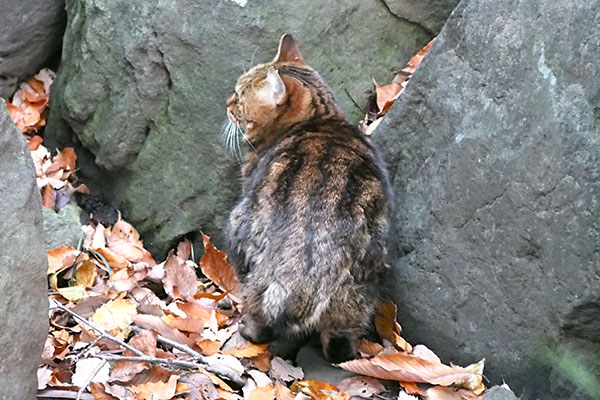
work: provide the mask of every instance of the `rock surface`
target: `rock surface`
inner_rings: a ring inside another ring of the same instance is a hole
[[[0,50],[0,97],[6,98],[12,95],[20,81],[27,77],[36,73],[43,67],[48,66],[51,61],[60,55],[60,48],[66,21],[66,15],[64,9],[64,0],[20,0],[5,4],[0,15],[0,42],[3,46]]]
[[[224,218],[238,194],[238,162],[224,151],[220,132],[226,117],[225,100],[230,94],[238,77],[253,64],[273,59],[280,35],[287,31],[295,34],[305,59],[329,81],[343,106],[357,121],[362,114],[352,104],[349,93],[360,103],[371,86],[371,74],[384,83],[392,78],[391,68],[401,66],[432,37],[420,27],[397,18],[381,2],[347,1],[337,7],[313,7],[312,3],[279,1],[204,1],[180,0],[172,2],[117,0],[68,0],[66,5],[69,21],[65,35],[62,65],[52,91],[50,120],[45,139],[52,144],[69,143],[71,130],[89,153],[78,151],[78,163],[84,175],[101,185],[102,193],[122,210],[125,218],[139,228],[149,249],[164,251],[176,237],[201,229],[212,235],[218,245]],[[101,168],[92,173],[93,162]]]
[[[551,398],[547,364],[539,350],[542,343],[559,341],[563,321],[583,298],[600,294],[600,51],[600,1],[575,0],[557,2],[550,0],[461,1],[406,89],[377,130],[373,139],[385,153],[396,194],[394,286],[399,308],[399,318],[411,343],[424,342],[445,360],[465,365],[486,357],[486,375],[495,384],[504,379],[517,394],[527,399]]]
[[[50,250],[62,246],[68,246],[76,248],[83,234],[81,221],[80,218],[82,211],[75,203],[69,203],[57,212],[48,208],[43,208],[44,232],[45,236],[46,250]]]
[[[441,30],[449,15],[461,0],[380,0],[385,3],[391,12],[398,17],[417,24],[432,33],[436,34]]]
[[[0,329],[0,399],[15,400],[29,400],[35,398],[37,387],[36,374],[48,329],[48,313],[46,276],[47,262],[44,244],[41,198],[36,183],[34,167],[29,150],[21,132],[15,127],[8,113],[4,100],[0,99],[0,175],[5,183],[0,186],[0,198],[2,202],[0,209],[0,313],[2,320]]]

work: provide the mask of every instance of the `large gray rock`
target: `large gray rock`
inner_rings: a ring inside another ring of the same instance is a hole
[[[83,236],[81,217],[82,211],[75,203],[69,203],[57,212],[49,208],[43,208],[44,231],[46,250],[54,249],[63,246],[77,247]]]
[[[0,175],[4,181],[0,188],[0,198],[2,202],[0,209],[0,313],[1,317],[0,330],[0,399],[15,400],[21,399],[28,400],[35,398],[37,387],[36,373],[44,343],[48,330],[48,307],[46,278],[47,260],[44,246],[41,196],[36,184],[35,173],[31,155],[22,134],[14,125],[7,111],[5,101],[0,98]]]
[[[600,57],[600,1],[581,0],[557,1],[552,0],[472,0],[462,2],[451,16],[434,45],[406,89],[377,130],[374,140],[385,153],[397,198],[394,275],[400,320],[411,343],[424,342],[446,360],[466,364],[486,357],[486,376],[498,384],[503,377],[517,394],[525,393],[525,398],[549,398],[548,365],[539,350],[541,343],[562,340],[561,330],[575,306],[582,308],[580,300],[600,294]]]
[[[36,73],[59,56],[62,36],[66,22],[66,15],[64,9],[64,0],[21,0],[3,4],[0,16],[0,96],[5,98],[11,96],[20,81],[28,76]]]
[[[442,28],[448,17],[452,11],[458,4],[461,0],[380,0],[384,2],[392,13],[397,16],[417,24],[421,26],[430,32],[437,34]]]
[[[93,177],[104,193],[144,234],[145,244],[153,250],[165,250],[176,237],[201,229],[218,237],[223,227],[223,218],[231,208],[238,191],[238,162],[224,151],[220,131],[226,117],[225,100],[230,94],[238,77],[254,63],[273,59],[280,35],[286,31],[294,33],[300,44],[305,59],[328,79],[345,109],[357,120],[361,114],[352,104],[349,93],[360,102],[371,85],[371,74],[384,83],[392,78],[391,67],[402,65],[431,38],[422,28],[396,18],[378,1],[345,0],[326,7],[305,1],[267,0],[206,1],[180,0],[169,2],[154,0],[66,0],[69,19],[64,41],[63,61],[52,91],[51,114],[45,138],[51,143],[67,143],[70,130],[90,153],[77,151],[83,175],[91,176],[90,159],[102,168]]]

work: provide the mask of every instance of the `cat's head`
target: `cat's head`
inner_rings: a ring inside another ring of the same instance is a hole
[[[276,56],[271,62],[255,66],[239,78],[236,84],[234,94],[227,99],[227,114],[231,124],[245,133],[246,140],[255,143],[269,142],[269,138],[278,133],[283,127],[312,118],[315,116],[328,113],[333,114],[341,113],[335,102],[330,90],[317,73],[306,64],[292,35],[284,34],[281,38]]]

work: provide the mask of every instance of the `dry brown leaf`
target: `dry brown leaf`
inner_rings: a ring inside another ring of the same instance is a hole
[[[86,257],[79,257],[81,252],[74,248],[66,246],[62,246],[48,251],[47,253],[48,259],[48,274],[58,273],[66,268],[71,267],[79,259],[86,259]]]
[[[181,331],[193,333],[201,333],[204,327],[204,323],[200,320],[191,318],[178,318],[174,316],[168,316],[163,318],[170,326]]]
[[[222,343],[218,341],[214,340],[211,340],[205,339],[198,342],[197,343],[201,350],[204,355],[209,356],[216,354],[220,349],[222,347]]]
[[[264,344],[255,344],[248,342],[241,346],[243,347],[232,349],[222,351],[223,354],[228,354],[238,358],[252,358],[264,353],[267,351],[268,345]]]
[[[363,357],[370,356],[374,356],[378,354],[382,351],[384,350],[384,348],[381,344],[364,339],[361,339],[359,346],[359,350]]]
[[[171,251],[168,256],[164,266],[165,274],[162,280],[166,293],[175,298],[187,298],[191,297],[195,294],[200,283],[196,275],[195,269],[192,267],[193,263],[188,262],[176,255]]]
[[[226,291],[236,291],[238,286],[238,280],[232,266],[227,261],[227,255],[223,252],[219,251],[210,241],[210,237],[202,233],[204,246],[206,252],[200,261],[200,266],[202,271],[210,280],[218,285],[222,289]]]
[[[177,307],[182,311],[190,318],[198,319],[206,323],[210,320],[213,310],[195,301],[187,300],[189,301],[179,302],[176,303]]]
[[[293,383],[290,389],[294,392],[300,392],[311,397],[311,399],[318,400],[349,400],[351,396],[345,393],[340,393],[337,387],[329,383],[325,382],[310,380],[304,380]]]
[[[37,135],[35,135],[27,139],[29,149],[32,150],[37,150],[39,147],[43,142],[43,138]]]
[[[106,247],[96,249],[96,251],[102,255],[106,260],[111,268],[115,270],[123,269],[124,268],[128,268],[131,264],[127,259],[120,255],[116,253],[112,250]]]
[[[138,326],[145,329],[151,329],[155,331],[161,335],[178,342],[190,346],[194,344],[194,341],[184,334],[178,330],[170,326],[166,323],[160,318],[156,316],[152,315],[138,315],[133,316],[133,322]]]
[[[400,386],[409,394],[417,394],[421,396],[425,396],[425,392],[420,389],[418,385],[414,382],[409,382],[399,381]]]
[[[377,331],[381,338],[386,339],[392,343],[396,349],[410,353],[412,352],[412,346],[401,337],[400,335],[402,331],[401,326],[396,322],[397,308],[395,304],[389,301],[381,303],[378,308],[375,321]]]
[[[372,398],[377,395],[386,391],[385,386],[377,379],[369,377],[356,376],[354,377],[346,378],[337,385],[337,387],[340,392],[344,392],[352,396],[358,396],[362,398]]]
[[[43,206],[47,208],[53,209],[55,208],[56,200],[56,193],[53,187],[49,184],[48,184],[43,187],[42,192],[42,202]]]
[[[370,359],[358,359],[339,364],[339,367],[359,374],[384,379],[408,382],[431,383],[431,384],[448,386],[455,383],[460,383],[483,378],[480,374],[469,371],[464,368],[437,363],[435,363],[422,359],[411,354],[401,353],[394,353],[392,354],[381,354]]]
[[[110,377],[110,381],[115,381],[126,382],[132,379],[136,375],[142,371],[150,369],[150,364],[145,362],[121,361],[115,361]],[[156,356],[157,349],[156,346],[157,336],[156,332],[148,330],[144,330],[133,337],[128,344],[141,351],[145,354],[151,357]],[[126,356],[134,356],[135,354],[129,350],[126,350],[123,355]]]
[[[168,382],[156,381],[158,382],[150,382],[138,385],[130,386],[129,389],[136,394],[136,399],[143,400],[171,400],[175,395],[177,387],[178,375],[171,375]]]
[[[271,400],[275,399],[275,388],[271,385],[267,385],[265,386],[259,387],[257,388],[253,391],[252,392],[248,398],[248,400]]]
[[[266,352],[251,358],[252,363],[254,367],[258,369],[259,371],[266,372],[270,370],[271,366],[271,355],[269,351],[266,351]]]
[[[295,398],[294,394],[293,394],[289,388],[279,381],[275,381],[275,398],[278,400],[294,400]]]
[[[190,393],[190,400],[214,400],[219,398],[219,395],[214,385],[211,381],[209,377],[204,374],[200,373],[192,373],[184,376],[178,381],[189,385],[191,390]]]
[[[280,380],[286,382],[290,382],[296,380],[302,379],[304,375],[302,368],[293,366],[291,363],[281,358],[276,356],[271,361],[270,375],[275,379]]]
[[[105,387],[103,383],[100,383],[92,382],[89,387],[92,394],[93,395],[95,400],[118,400],[120,399],[116,397],[111,395],[106,392]]]

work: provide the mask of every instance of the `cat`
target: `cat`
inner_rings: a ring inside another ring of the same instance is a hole
[[[241,134],[248,143],[242,167],[242,196],[230,214],[228,223],[229,253],[240,282],[244,307],[240,327],[241,336],[254,343],[270,343],[271,352],[292,356],[307,336],[318,333],[325,358],[331,362],[340,362],[356,357],[359,339],[372,329],[373,316],[381,294],[388,263],[388,234],[390,222],[391,193],[387,171],[379,155],[366,137],[348,123],[331,90],[319,75],[306,64],[293,37],[287,33],[281,37],[277,54],[272,62],[255,66],[238,79],[234,94],[227,100],[228,136]]]

